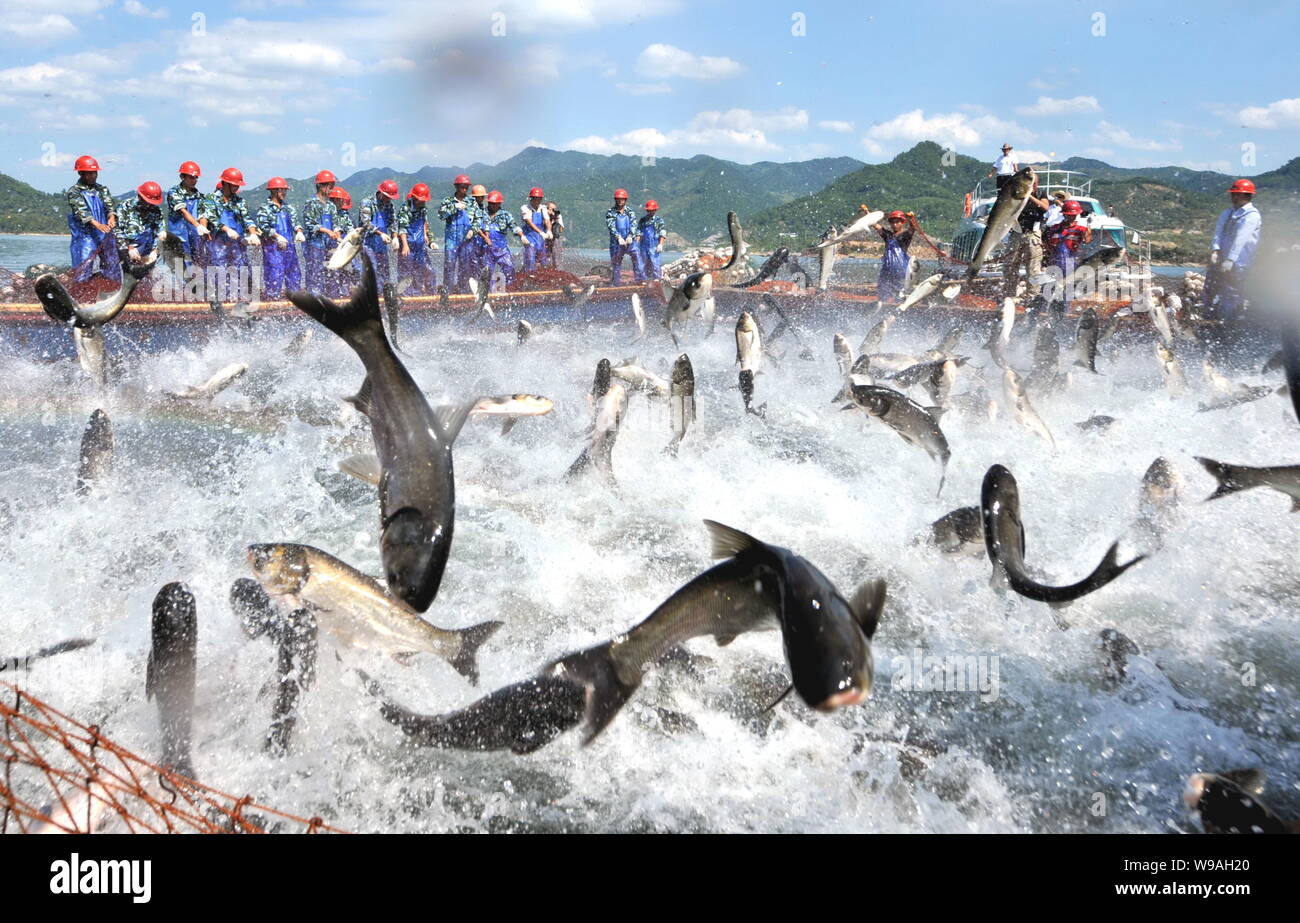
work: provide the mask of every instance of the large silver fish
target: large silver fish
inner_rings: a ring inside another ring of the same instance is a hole
[[[1215,492],[1206,500],[1210,500],[1241,491],[1261,487],[1267,487],[1287,495],[1292,500],[1292,512],[1300,511],[1300,465],[1269,467],[1252,467],[1222,463],[1208,458],[1196,456],[1196,460],[1218,481]]]
[[[95,409],[83,434],[81,444],[75,490],[76,495],[84,495],[105,481],[112,467],[115,441],[111,422],[107,414],[101,409]]]
[[[1034,187],[1033,171],[1027,166],[1021,168],[1001,189],[987,220],[986,225],[966,274],[966,280],[974,279],[985,262],[991,255],[994,249],[1014,227]]]
[[[190,753],[195,695],[196,653],[198,631],[195,598],[182,583],[169,583],[160,590],[154,600],[152,610],[152,643],[146,670],[146,698],[157,700],[163,745],[161,764],[189,777],[195,776]]]
[[[1055,441],[1051,432],[1031,405],[1023,379],[1008,365],[1004,370],[1004,393],[1007,400],[1014,408],[1016,418],[1019,423],[1046,440],[1055,448]]]
[[[622,420],[627,408],[627,391],[622,383],[612,382],[602,397],[597,401],[595,418],[590,441],[567,471],[566,477],[574,477],[593,466],[610,485],[616,483],[612,463],[612,454]]]
[[[895,310],[896,314],[901,314],[913,306],[920,303],[931,296],[944,282],[944,273],[936,273],[919,283],[905,299]]]
[[[870,415],[879,419],[901,436],[905,441],[921,448],[942,466],[938,493],[941,493],[946,475],[946,466],[951,456],[948,444],[934,413],[894,390],[883,386],[853,384],[852,391],[854,405],[864,410]]]
[[[673,436],[668,448],[670,454],[676,454],[677,449],[689,428],[696,421],[695,380],[692,364],[687,354],[681,354],[676,360],[672,369],[670,392],[670,420]]]
[[[697,272],[689,275],[684,279],[680,286],[674,287],[666,281],[662,282],[662,289],[666,304],[663,324],[669,332],[675,345],[679,342],[673,329],[674,325],[683,323],[692,316],[706,315],[712,303],[713,275],[709,272]]]

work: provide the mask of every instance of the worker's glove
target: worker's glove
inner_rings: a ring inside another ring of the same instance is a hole
[[[656,253],[663,253],[664,245],[662,241],[656,245]]]
[[[1217,265],[1219,261],[1220,257],[1220,252],[1216,250],[1211,252],[1210,256],[1209,261],[1211,265]]]
[[[1225,272],[1231,272],[1235,265],[1233,260],[1223,260],[1220,264],[1221,270]]]
[[[543,232],[543,240],[549,240],[553,239],[553,235],[551,231]]]
[[[228,227],[223,228],[223,229],[228,237],[233,240],[239,240],[239,233],[232,228]]]
[[[133,262],[139,263],[142,259],[140,251],[134,246],[128,248],[128,257]]]
[[[467,202],[462,200],[457,200],[456,205],[457,210],[464,210],[467,206]]]
[[[245,242],[251,246],[257,246],[261,243],[260,239],[256,234],[249,232],[245,237]]]
[[[288,246],[288,242],[285,237],[277,232],[275,234],[276,244],[279,250],[287,250]]]
[[[205,237],[210,236],[210,232],[208,228],[202,225],[197,225],[196,230],[197,234],[201,237]]]
[[[300,229],[295,232],[294,239],[297,243],[302,243],[306,240],[304,232]]]

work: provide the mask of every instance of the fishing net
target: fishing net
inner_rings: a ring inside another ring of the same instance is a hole
[[[3,766],[0,778],[0,833],[191,833],[343,833],[317,817],[303,818],[254,802],[250,796],[236,797],[147,761],[102,734],[98,725],[84,725],[11,683],[0,683],[0,713],[5,725],[0,750]]]

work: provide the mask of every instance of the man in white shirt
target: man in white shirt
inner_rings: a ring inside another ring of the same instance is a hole
[[[1046,212],[1042,223],[1044,229],[1049,228],[1059,223],[1063,218],[1063,214],[1061,206],[1069,197],[1064,191],[1058,190],[1052,196],[1051,202]]]
[[[1262,219],[1258,209],[1252,204],[1256,186],[1249,179],[1237,179],[1229,189],[1232,207],[1224,210],[1219,217],[1212,242],[1207,277],[1209,283],[1205,295],[1205,305],[1210,309],[1211,317],[1233,320],[1246,306],[1242,290],[1246,272],[1254,260],[1259,241]]]
[[[996,175],[997,190],[1000,192],[1002,188],[1011,177],[1019,171],[1019,165],[1011,155],[1012,147],[1009,143],[1003,143],[1001,156],[996,159],[992,169],[988,174],[989,178]]]

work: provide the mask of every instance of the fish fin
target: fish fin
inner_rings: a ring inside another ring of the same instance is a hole
[[[738,530],[714,521],[705,519],[704,524],[708,531],[711,542],[711,554],[714,559],[720,559],[732,557],[751,549],[762,546],[762,542],[751,536]]]
[[[1292,507],[1291,512],[1295,512],[1300,511],[1300,498],[1292,497]]]
[[[365,377],[356,393],[349,398],[343,398],[344,402],[349,403],[365,416],[369,416],[374,406],[370,392],[370,375]]]
[[[851,400],[852,395],[850,387],[846,382],[831,400],[831,404],[840,404],[842,401]]]
[[[556,663],[551,668],[554,674],[582,684],[585,691],[585,704],[582,731],[582,744],[587,745],[610,723],[640,685],[640,677],[633,683],[625,682],[619,677],[610,652],[611,644],[607,642],[598,646],[569,655]]]
[[[305,291],[289,292],[287,298],[299,309],[338,335],[355,349],[358,343],[376,338],[390,348],[382,323],[376,277],[369,253],[363,248],[361,280],[346,304],[340,305],[323,296]]]
[[[460,649],[451,664],[455,670],[468,678],[476,686],[479,677],[476,657],[479,647],[493,635],[504,623],[500,621],[486,621],[456,632],[460,637]]]
[[[929,414],[937,420],[946,412],[948,408],[936,405],[930,406],[924,408]]]
[[[472,400],[459,405],[442,405],[434,410],[434,414],[443,431],[447,445],[451,446],[457,437],[470,413],[478,401],[477,397]]]
[[[1068,609],[1072,601],[1065,601],[1063,602],[1049,602],[1048,604],[1050,613],[1057,628],[1062,631],[1069,630],[1071,626],[1063,617],[1061,613]]]
[[[1234,476],[1234,467],[1203,457],[1195,457],[1196,461],[1200,463],[1207,471],[1216,478],[1217,486],[1215,491],[1207,500],[1211,500],[1246,489],[1246,485],[1241,484]]]
[[[863,583],[855,591],[849,603],[850,608],[867,638],[873,638],[886,600],[887,583],[882,579],[875,579]]]
[[[791,682],[780,695],[767,706],[759,712],[760,714],[768,712],[772,710],[794,690],[794,686]]]
[[[366,483],[378,486],[382,476],[382,471],[378,457],[371,454],[358,454],[339,460],[338,465],[340,471]]]
[[[414,658],[419,652],[409,651],[391,653],[391,658],[400,665],[404,667],[410,667]]]
[[[736,640],[737,636],[736,634],[731,634],[723,633],[721,634],[715,634],[714,638],[716,643],[719,647],[724,647],[729,645]]]
[[[507,435],[513,428],[517,422],[518,418],[514,417],[505,417],[502,426],[500,433],[501,437]]]
[[[61,323],[69,323],[76,317],[75,308],[77,303],[55,275],[48,273],[37,278],[34,283],[34,287],[45,311],[54,321]]]
[[[591,466],[591,457],[590,448],[588,445],[566,471],[565,478],[572,478],[577,476]]]

